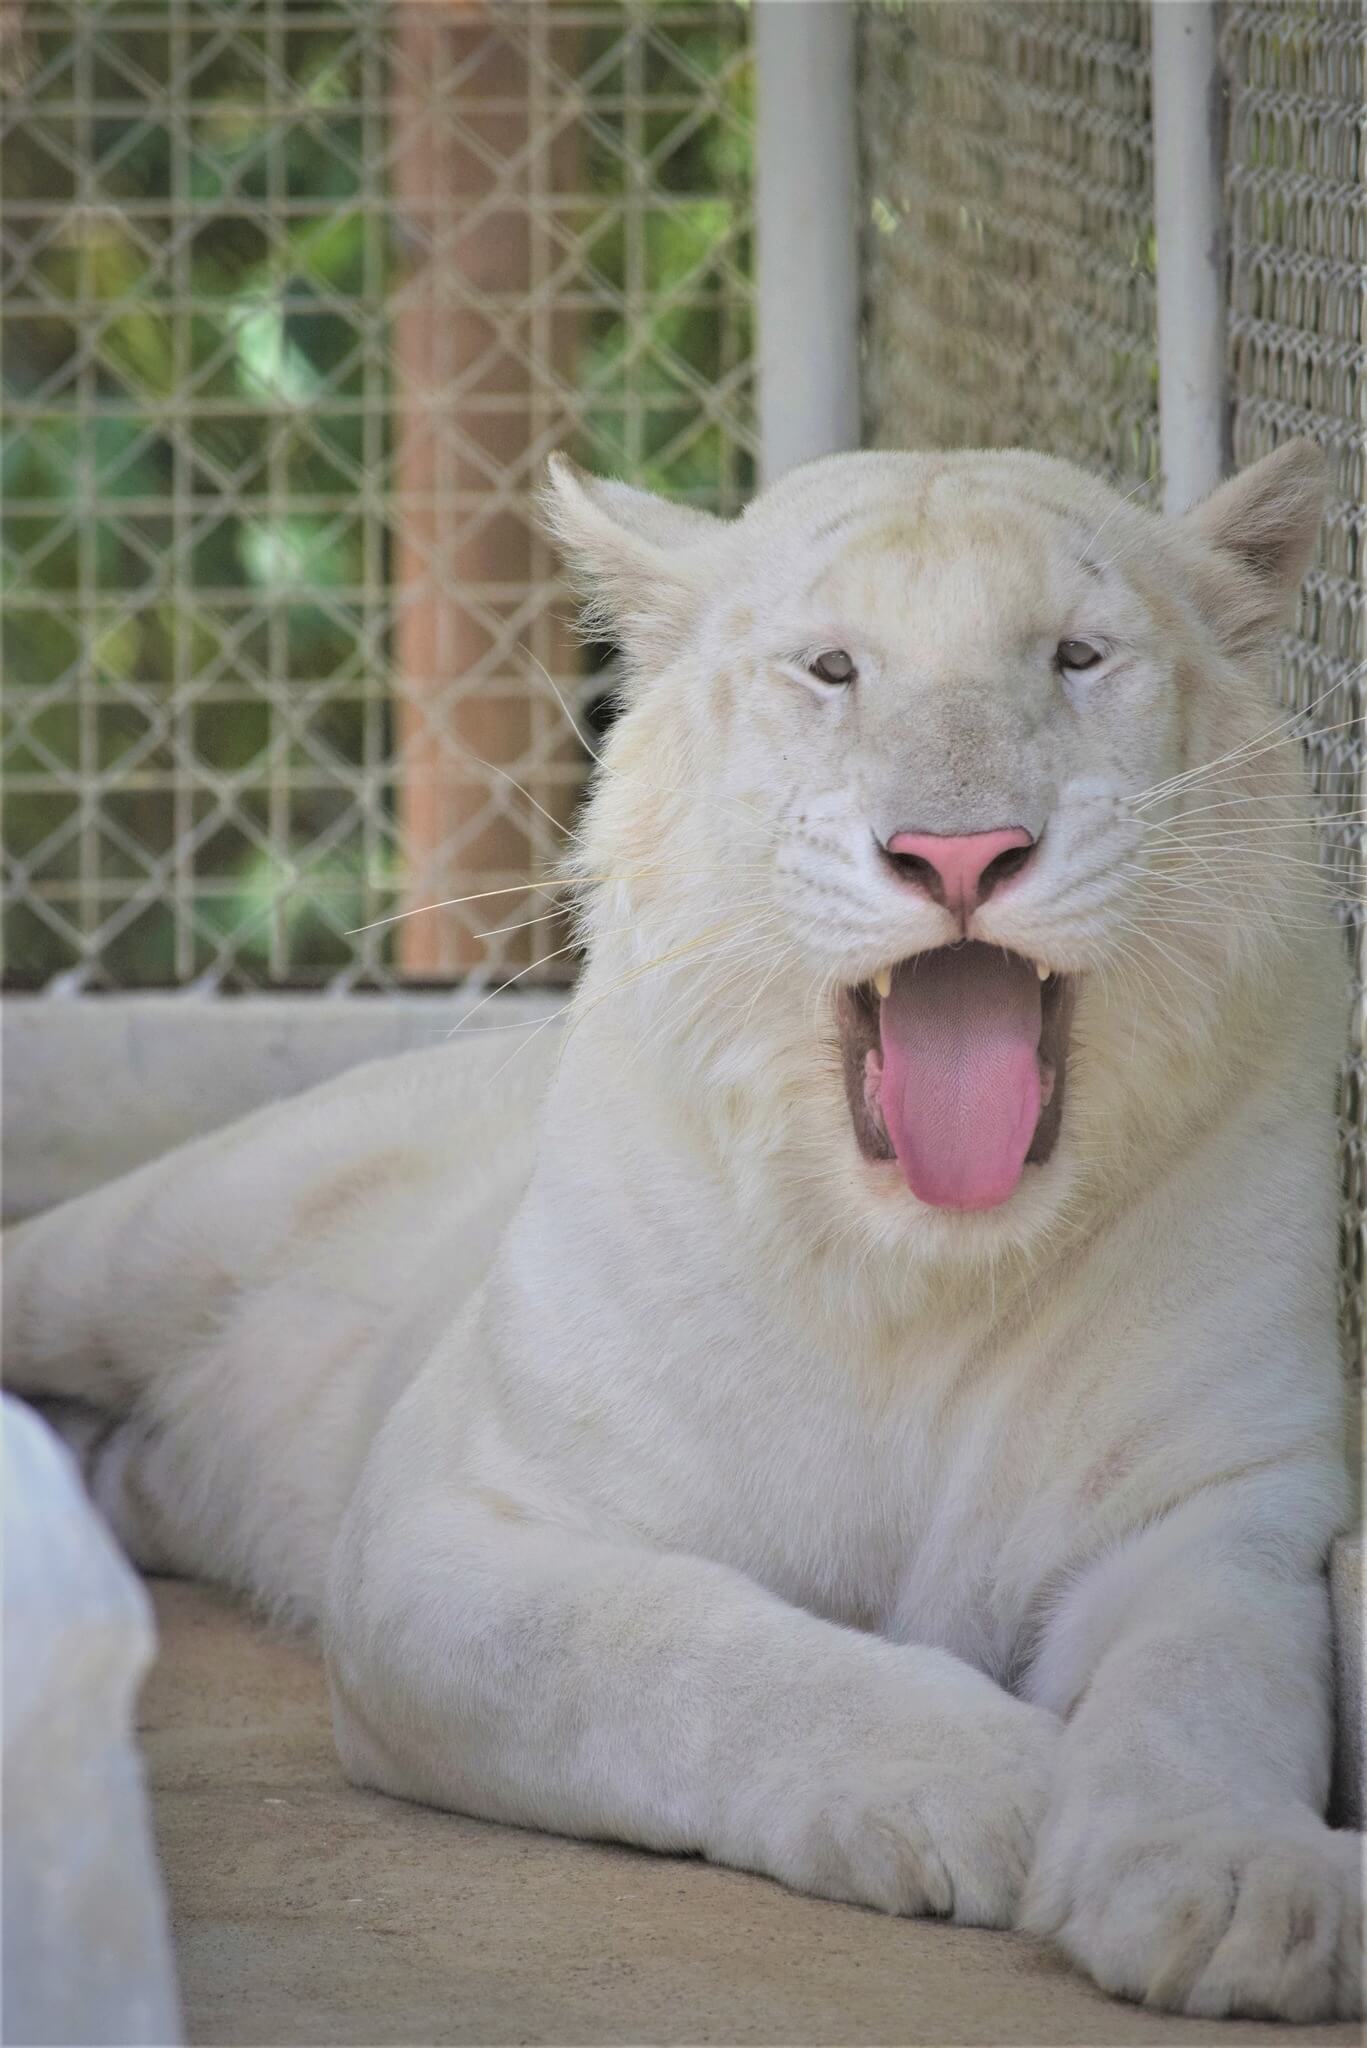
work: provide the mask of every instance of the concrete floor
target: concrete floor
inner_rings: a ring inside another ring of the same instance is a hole
[[[867,1911],[796,1897],[759,1878],[605,1845],[577,1843],[439,1814],[347,1787],[333,1759],[320,1666],[308,1651],[272,1638],[212,1591],[164,1581],[155,1588],[163,1651],[143,1697],[143,1733],[175,1929],[187,2029],[192,2043],[302,2044],[560,2043],[949,2044],[1222,2044],[1357,2044],[1361,2030],[1172,2021],[1102,1998],[1053,1953],[1020,1937],[891,1920]]]

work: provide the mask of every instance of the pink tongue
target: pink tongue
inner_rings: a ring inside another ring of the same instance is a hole
[[[962,1210],[986,1209],[1004,1202],[1016,1187],[1041,1112],[1041,1087],[1037,1055],[1042,1025],[1040,981],[1032,965],[1019,957],[975,941],[935,950],[901,965],[880,1011],[883,1063],[879,1102],[893,1148],[911,1191],[927,1204]]]

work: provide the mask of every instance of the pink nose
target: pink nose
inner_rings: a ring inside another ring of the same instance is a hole
[[[965,923],[1000,883],[1014,876],[1026,863],[1034,842],[1031,834],[1019,827],[965,835],[938,835],[905,831],[894,834],[886,848],[902,876],[923,888]]]

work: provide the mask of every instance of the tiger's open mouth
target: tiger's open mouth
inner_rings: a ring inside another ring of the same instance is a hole
[[[1023,956],[973,940],[915,955],[871,981],[842,989],[837,1003],[846,1092],[855,1134],[866,1160],[897,1163],[911,1192],[932,1207],[983,1211],[1005,1202],[1014,1191],[1027,1164],[1048,1161],[1058,1140],[1064,1106],[1074,993],[1071,977],[1050,972]]]

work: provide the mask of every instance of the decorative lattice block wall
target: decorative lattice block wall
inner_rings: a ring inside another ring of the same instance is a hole
[[[526,884],[554,861],[585,765],[555,691],[570,699],[585,668],[532,506],[550,448],[709,506],[736,508],[752,477],[749,15],[722,0],[314,0],[26,0],[0,50],[3,294],[6,958],[12,985],[351,986],[480,971],[565,972],[564,931]],[[353,931],[416,902],[505,891],[394,927]]]

